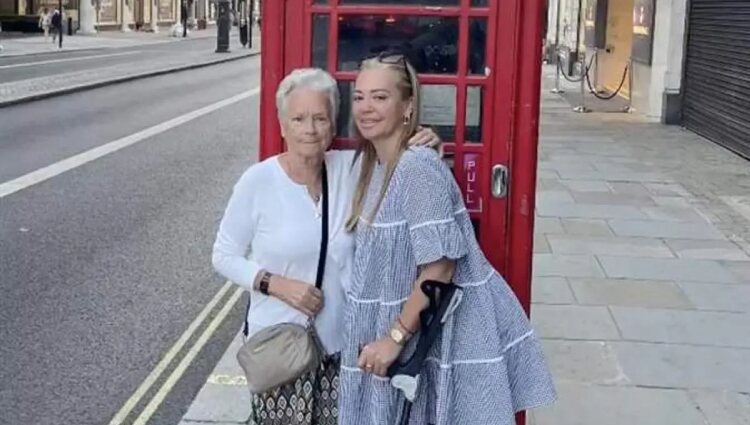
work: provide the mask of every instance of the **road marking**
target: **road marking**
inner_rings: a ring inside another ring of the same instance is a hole
[[[109,425],[120,425],[149,390],[168,366],[182,349],[188,341],[205,320],[211,312],[230,289],[234,285],[230,282],[226,282],[209,303],[204,308],[175,343],[161,360],[117,413],[109,423]]]
[[[0,184],[0,198],[7,196],[24,189],[52,178],[68,171],[132,145],[196,119],[220,109],[256,95],[261,90],[257,87],[229,98],[193,111],[164,122],[130,135],[60,161],[4,183]]]
[[[107,54],[95,55],[71,58],[49,60],[33,62],[15,64],[5,65],[0,66],[0,69],[6,69],[32,66],[49,64],[56,63],[85,60],[92,59],[97,59],[101,58],[122,56],[127,55],[131,55],[141,53],[141,51],[131,51],[127,52],[115,53]]]
[[[212,384],[218,385],[233,386],[247,386],[247,380],[245,376],[241,375],[233,376],[234,375],[220,374],[215,375],[211,374],[206,382]]]
[[[133,423],[133,425],[146,425],[161,404],[204,346],[222,323],[241,296],[244,291],[242,287],[238,287],[228,301],[199,338],[165,382],[157,393],[139,416]]]

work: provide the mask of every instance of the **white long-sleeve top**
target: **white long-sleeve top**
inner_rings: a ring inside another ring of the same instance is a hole
[[[269,326],[289,322],[305,324],[307,320],[305,315],[277,298],[266,296],[252,288],[259,270],[263,269],[284,277],[315,284],[321,239],[321,213],[322,201],[316,204],[310,196],[305,186],[292,181],[275,156],[248,168],[236,184],[221,222],[213,249],[212,262],[216,270],[231,281],[251,292],[251,305],[247,317],[250,336]],[[360,168],[359,164],[352,166],[353,151],[329,151],[326,156],[329,190],[329,244],[323,283],[324,307],[316,318],[315,325],[325,349],[330,354],[341,351],[342,345],[344,304],[346,300],[345,292],[351,279],[354,250],[354,235],[346,232],[345,223],[351,210],[350,205]]]

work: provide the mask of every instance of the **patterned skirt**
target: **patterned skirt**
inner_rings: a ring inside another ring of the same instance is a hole
[[[309,372],[290,383],[262,394],[253,395],[250,425],[337,425],[338,413],[339,381],[340,355],[327,356],[316,370]]]

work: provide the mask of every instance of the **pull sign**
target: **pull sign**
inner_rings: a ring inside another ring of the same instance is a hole
[[[491,176],[491,193],[494,198],[504,198],[507,196],[508,188],[508,168],[504,165],[498,164],[493,166]]]

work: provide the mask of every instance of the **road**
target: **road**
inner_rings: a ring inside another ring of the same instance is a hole
[[[107,48],[77,51],[60,52],[23,56],[0,58],[0,82],[4,83],[60,74],[135,63],[133,62],[147,63],[151,61],[162,61],[171,58],[204,51],[208,54],[213,54],[216,48],[216,38],[201,38],[182,41],[175,41],[116,48]],[[243,50],[237,39],[237,35],[233,33],[232,48],[236,50]]]
[[[111,420],[225,283],[210,267],[210,250],[216,228],[233,183],[257,155],[257,95],[249,97],[168,129],[122,149],[5,196],[0,195],[0,375],[0,424],[107,424]],[[257,87],[259,80],[259,58],[249,58],[235,62],[97,89],[1,109],[0,119],[0,185],[38,170]],[[244,298],[234,305],[230,313],[151,418],[151,424],[177,424],[240,325]],[[228,300],[226,295],[135,407],[124,423],[131,423],[174,370],[209,321]]]

